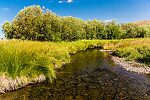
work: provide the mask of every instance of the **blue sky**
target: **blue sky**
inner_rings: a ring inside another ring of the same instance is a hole
[[[42,7],[47,8],[51,10],[57,14],[63,16],[72,16],[80,18],[84,20],[93,19],[106,20],[115,19],[122,23],[125,22],[131,22],[141,20],[150,20],[150,0],[0,0],[0,25],[1,25],[6,21],[12,21],[14,17],[18,12],[18,11],[27,6],[37,4],[35,5],[39,5]],[[1,30],[0,32],[0,37],[3,37]]]

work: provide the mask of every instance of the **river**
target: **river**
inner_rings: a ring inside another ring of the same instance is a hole
[[[46,82],[34,85],[29,85],[21,89],[3,94],[0,95],[0,100],[150,100],[150,79],[148,75],[137,74],[132,72],[129,72],[120,67],[116,65],[111,61],[110,56],[107,52],[102,52],[101,53],[99,49],[95,49],[93,50],[81,51],[71,56],[71,63],[67,64],[61,68],[56,70],[57,78],[51,83]]]

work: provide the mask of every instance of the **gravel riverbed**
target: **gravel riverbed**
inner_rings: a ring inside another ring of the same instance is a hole
[[[111,58],[114,62],[116,64],[122,67],[128,71],[135,72],[141,74],[149,74],[150,72],[150,66],[144,64],[138,63],[134,61],[126,61],[125,59],[114,56],[111,57]]]

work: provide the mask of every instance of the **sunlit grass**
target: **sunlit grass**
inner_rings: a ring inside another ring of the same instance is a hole
[[[112,49],[114,49],[114,53],[113,54],[117,56],[125,58],[127,60],[134,60],[139,61],[143,63],[150,64],[150,38],[143,38],[139,39],[128,39],[117,41],[117,43],[108,45],[107,48]]]
[[[90,41],[86,40],[73,42],[64,42],[58,43],[46,42],[28,41],[14,40],[11,40],[7,41],[1,41],[0,44],[0,73],[3,74],[5,73],[6,75],[14,78],[17,77],[25,76],[26,77],[36,77],[37,75],[44,74],[47,78],[52,79],[55,77],[55,73],[54,69],[57,67],[61,67],[63,64],[71,62],[70,61],[70,54],[73,54],[77,52],[78,51],[85,50],[88,48],[92,48],[101,46],[102,45],[98,43],[102,41],[98,41],[96,40]]]
[[[150,60],[150,40],[149,38],[146,38],[142,39],[135,39],[115,40],[83,40],[72,42],[60,42],[56,43],[52,42],[42,42],[32,41],[12,40],[6,40],[0,41],[0,74],[4,74],[6,75],[14,78],[23,76],[28,78],[32,78],[37,76],[43,74],[48,78],[51,80],[56,77],[55,74],[55,70],[56,66],[58,68],[62,66],[63,64],[71,62],[70,61],[70,55],[82,50],[85,50],[89,48],[102,47],[105,49],[108,49],[113,50],[115,55],[117,56],[126,58],[128,60],[138,60],[144,63],[145,63],[149,64]]]

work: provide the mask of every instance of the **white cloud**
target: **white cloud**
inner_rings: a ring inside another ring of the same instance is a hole
[[[59,1],[59,3],[63,3],[65,1]]]
[[[0,39],[3,38],[4,38],[4,34],[2,30],[2,27],[0,27]],[[2,25],[2,24],[1,23],[1,25]]]
[[[4,38],[4,34],[2,30],[2,25],[5,23],[0,21],[0,39],[3,38]]]
[[[74,1],[72,0],[67,0],[67,3],[72,3]]]
[[[6,12],[10,9],[6,8],[0,8],[0,11],[5,12]]]
[[[114,21],[116,21],[116,19],[110,19],[103,21],[106,23]]]
[[[59,0],[58,3],[73,3],[75,1],[71,0]]]
[[[45,9],[47,7],[43,6],[42,5],[42,9]]]

